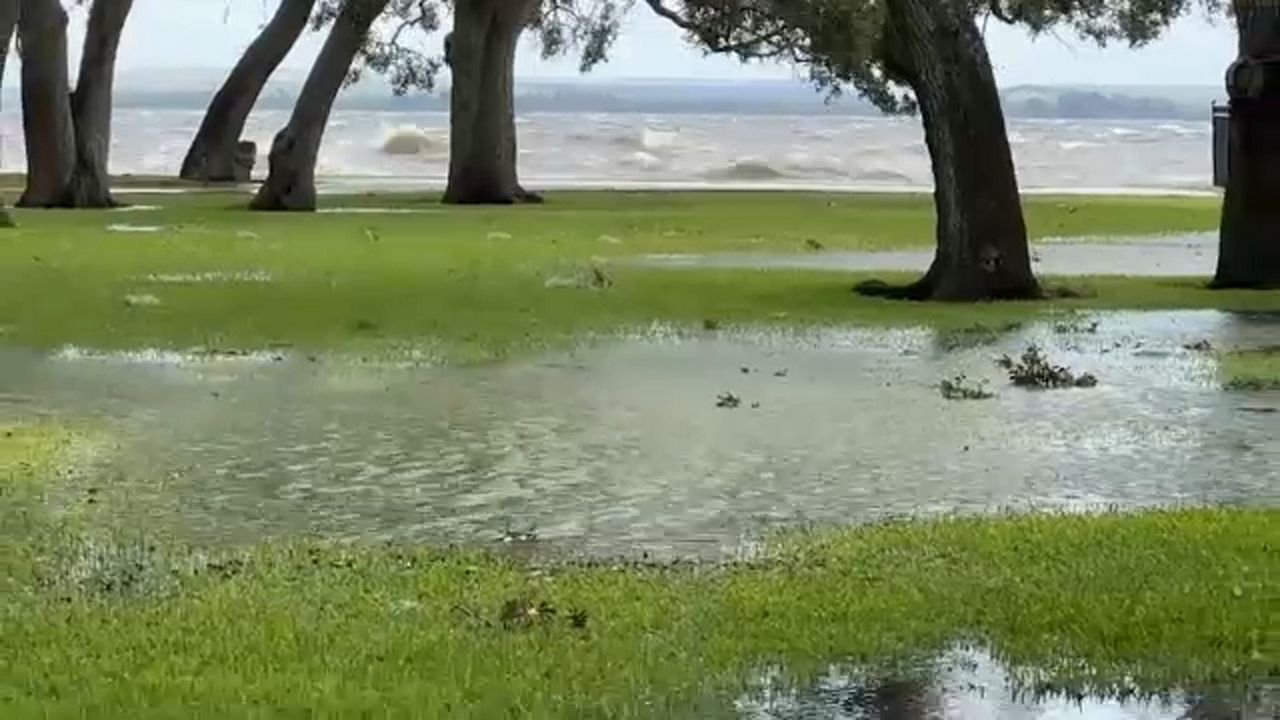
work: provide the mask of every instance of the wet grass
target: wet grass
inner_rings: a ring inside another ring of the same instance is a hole
[[[107,503],[98,515],[66,520],[67,509],[49,500],[63,481],[48,471],[74,454],[76,443],[56,427],[11,428],[3,448],[0,585],[0,709],[4,717],[119,717],[289,715],[407,715],[438,718],[729,717],[732,699],[763,666],[782,665],[799,686],[812,680],[830,664],[898,666],[965,642],[989,647],[1034,690],[1154,692],[1179,686],[1233,684],[1280,669],[1274,649],[1265,645],[1280,571],[1280,511],[1273,509],[1197,509],[1079,515],[1050,514],[895,521],[861,527],[809,529],[777,536],[759,560],[716,565],[604,562],[533,565],[481,551],[282,540],[250,548],[197,551],[149,535]]]
[[[261,348],[279,344],[314,350],[377,352],[412,344],[452,361],[487,360],[563,342],[576,336],[643,329],[656,322],[699,329],[708,320],[720,325],[923,324],[945,327],[1007,324],[1049,308],[1276,308],[1275,293],[1210,293],[1195,279],[1071,279],[1068,283],[1084,297],[1043,303],[954,306],[914,305],[857,297],[849,289],[866,276],[832,272],[725,270],[666,271],[609,262],[628,255],[739,250],[802,251],[818,238],[824,248],[875,250],[930,244],[930,202],[923,197],[786,193],[557,193],[541,207],[443,209],[433,198],[376,195],[325,199],[330,207],[394,207],[417,214],[270,215],[244,212],[242,197],[227,194],[128,196],[130,201],[163,209],[130,213],[17,211],[20,228],[0,235],[0,342],[45,348],[70,344],[106,348]],[[1217,222],[1214,202],[1190,198],[1031,198],[1026,203],[1034,236],[1203,230]],[[155,232],[106,231],[109,224],[160,229]]]
[[[1263,578],[1276,572],[1277,513],[1262,510],[1159,513],[1132,516],[1032,517],[904,523],[816,534],[784,543],[774,561],[724,567],[564,566],[537,571],[493,556],[466,552],[289,544],[259,548],[241,556],[196,562],[133,546],[95,552],[96,566],[113,572],[86,585],[51,584],[0,602],[0,703],[9,705],[6,717],[77,715],[136,718],[143,708],[189,709],[233,716],[261,706],[286,711],[410,713],[420,717],[704,717],[727,702],[756,668],[781,663],[803,685],[831,663],[889,665],[927,657],[959,640],[988,645],[1039,689],[1110,692],[1130,684],[1151,692],[1189,683],[1236,683],[1275,665],[1256,646],[1268,620]]]
[[[1219,357],[1219,365],[1227,388],[1235,390],[1280,390],[1280,346],[1223,352]]]

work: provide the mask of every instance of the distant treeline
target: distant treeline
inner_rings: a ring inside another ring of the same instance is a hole
[[[1192,120],[1208,118],[1211,110],[1209,106],[1192,105],[1163,98],[1137,97],[1088,91],[1065,91],[1052,99],[1041,97],[1019,98],[1006,98],[1004,102],[1006,114],[1012,117],[1056,119],[1179,119]]]

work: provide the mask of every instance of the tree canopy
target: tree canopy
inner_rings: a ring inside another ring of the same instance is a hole
[[[887,112],[913,111],[916,107],[900,62],[903,49],[887,26],[888,9],[893,0],[644,0],[653,11],[685,30],[691,41],[711,53],[729,54],[744,61],[767,60],[805,66],[813,83],[836,94],[850,87]],[[1224,0],[941,0],[958,4],[974,17],[1021,26],[1031,33],[1068,32],[1101,45],[1121,42],[1137,47],[1156,39],[1170,23],[1200,7],[1211,13],[1222,10]]]
[[[413,91],[429,91],[434,90],[439,73],[446,65],[444,51],[429,51],[424,40],[441,29],[444,19],[453,11],[453,2],[473,0],[391,0],[383,16],[375,25],[353,64],[348,77],[348,83],[358,82],[367,72],[385,76],[395,94],[403,95]],[[542,56],[550,58],[573,52],[578,54],[580,72],[588,72],[607,58],[608,50],[617,37],[622,20],[634,4],[634,0],[542,0],[529,20],[528,29],[536,35]],[[332,23],[343,7],[345,0],[321,0],[312,18],[312,28],[319,31]]]

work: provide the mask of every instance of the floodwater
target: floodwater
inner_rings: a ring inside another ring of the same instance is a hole
[[[1108,239],[1104,241],[1090,241],[1086,238],[1050,239],[1032,246],[1033,269],[1041,275],[1118,275],[1172,277],[1213,275],[1217,266],[1218,237],[1211,233],[1188,233],[1153,237]],[[933,248],[914,251],[858,252],[814,252],[802,254],[740,253],[719,253],[711,255],[649,255],[638,259],[643,264],[671,268],[749,268],[860,271],[926,271],[934,257]]]
[[[1183,347],[1207,339],[1216,349],[1280,344],[1280,316],[1198,312],[1104,314],[994,333],[849,330],[780,333],[710,331],[684,336],[656,331],[526,361],[472,368],[415,367],[265,353],[204,358],[160,351],[115,355],[68,349],[54,355],[0,349],[0,422],[47,416],[104,420],[119,447],[101,458],[102,469],[130,480],[129,512],[145,515],[146,525],[212,543],[311,532],[339,538],[489,543],[511,530],[533,530],[544,547],[591,554],[725,557],[743,551],[766,527],[809,522],[858,522],[893,515],[1035,507],[1072,508],[1188,503],[1280,504],[1280,438],[1276,432],[1280,392],[1223,392],[1212,355]],[[1101,378],[1097,388],[1031,392],[1010,386],[992,360],[1002,353],[1019,354],[1030,342],[1042,346],[1053,361]],[[986,401],[945,401],[936,385],[958,373],[986,383],[996,396]],[[718,407],[723,392],[741,399],[736,408]]]
[[[1126,699],[1055,695],[1041,696],[1016,689],[1020,686],[1000,664],[983,651],[957,649],[905,676],[885,678],[868,673],[831,668],[827,675],[805,688],[790,687],[774,673],[762,673],[752,689],[736,701],[738,716],[750,720],[986,720],[1007,719],[1032,720],[1246,720],[1275,718],[1280,708],[1280,686],[1260,681],[1235,689],[1171,692],[1160,698]]]

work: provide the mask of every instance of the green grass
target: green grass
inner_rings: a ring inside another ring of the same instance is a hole
[[[958,642],[976,642],[1056,688],[1107,689],[1129,681],[1148,691],[1206,683],[1233,683],[1280,668],[1261,634],[1275,624],[1280,510],[1208,509],[1111,514],[931,519],[792,533],[776,538],[762,561],[718,566],[560,565],[538,568],[475,551],[278,542],[241,550],[187,548],[128,519],[111,500],[87,493],[77,461],[104,443],[99,433],[47,425],[0,427],[0,717],[95,717],[402,716],[453,718],[720,717],[755,669],[779,663],[802,685],[832,663],[884,665],[929,656]],[[856,298],[849,291],[858,276],[832,272],[680,271],[610,267],[616,284],[604,291],[545,288],[544,280],[600,258],[662,252],[803,251],[811,238],[831,249],[886,249],[929,245],[929,201],[920,197],[783,194],[556,193],[547,207],[439,209],[429,197],[326,198],[328,205],[392,205],[432,210],[416,215],[259,215],[242,211],[242,198],[216,194],[130,198],[165,210],[125,214],[18,211],[19,229],[0,233],[0,342],[33,347],[262,347],[281,342],[316,351],[373,352],[413,343],[457,361],[494,359],[592,333],[609,333],[659,322],[677,324],[928,324],[944,327],[999,326],[1052,308],[1278,307],[1276,293],[1209,293],[1196,280],[1070,279],[1088,297],[1073,301],[965,306],[912,305]],[[1028,198],[1028,216],[1034,236],[1125,234],[1210,229],[1217,221],[1217,201],[1196,199]],[[137,279],[149,273],[260,271],[271,273],[272,283],[170,285]],[[517,598],[557,608],[552,619],[504,627],[501,609]],[[110,222],[166,226],[156,234],[106,233]],[[154,293],[160,305],[129,306],[124,297]],[[573,611],[585,613],[585,628],[569,622]]]
[[[1229,389],[1252,390],[1280,390],[1280,345],[1260,348],[1230,351],[1219,355],[1219,368],[1225,379],[1225,384]]]
[[[327,206],[396,206],[427,210],[415,215],[288,215],[248,213],[240,196],[222,195],[130,197],[136,203],[164,205],[159,212],[18,211],[19,230],[0,233],[0,342],[45,348],[72,343],[103,348],[208,346],[244,348],[289,344],[312,350],[377,351],[408,344],[435,349],[446,361],[487,360],[563,342],[579,334],[613,333],[659,322],[694,326],[709,318],[725,324],[927,324],[947,326],[1018,319],[1050,307],[1111,308],[1217,307],[1252,309],[1280,306],[1275,293],[1210,293],[1195,279],[1071,279],[1091,296],[1081,300],[972,306],[914,305],[854,297],[849,289],[864,276],[832,272],[715,270],[675,271],[610,265],[616,283],[607,291],[544,287],[549,277],[567,275],[591,262],[649,253],[743,250],[802,251],[811,238],[831,249],[877,250],[929,245],[932,231],[929,200],[924,197],[763,193],[564,193],[540,207],[442,209],[432,198],[377,196],[326,199]],[[1204,230],[1216,224],[1216,203],[1209,198],[1030,198],[1026,202],[1034,236]],[[266,271],[275,279],[271,283],[157,284],[140,279],[149,273]],[[155,234],[105,232],[110,223],[164,226]],[[158,306],[128,306],[126,296],[149,294],[161,300]]]
[[[96,575],[80,573],[81,585],[53,580],[0,597],[0,710],[6,718],[89,717],[398,716],[442,718],[722,717],[757,668],[780,664],[801,688],[832,663],[885,669],[929,656],[960,641],[986,645],[1040,687],[1105,692],[1133,683],[1143,692],[1204,684],[1236,684],[1278,668],[1260,642],[1276,592],[1280,512],[1269,510],[1194,510],[1082,516],[1051,515],[903,522],[795,535],[779,540],[766,561],[717,567],[559,566],[538,570],[490,555],[459,551],[279,544],[192,565],[189,556],[136,543],[97,553]],[[504,608],[510,602],[551,606],[557,614],[505,625]],[[85,555],[70,551],[63,563]]]
[[[119,520],[110,504],[88,510],[65,503],[63,468],[95,437],[49,425],[8,427],[0,439],[0,717],[87,717],[406,716],[433,718],[729,717],[730,701],[763,666],[783,666],[790,682],[804,688],[832,664],[889,674],[959,644],[979,644],[1016,669],[1029,689],[1105,693],[1135,687],[1141,694],[1181,687],[1235,685],[1280,670],[1280,654],[1267,641],[1280,591],[1280,509],[1172,509],[1136,513],[1042,514],[903,520],[850,528],[817,528],[776,535],[758,560],[716,565],[617,562],[530,564],[475,550],[283,540],[245,549],[189,549]],[[511,603],[554,608],[555,613],[508,622]]]

